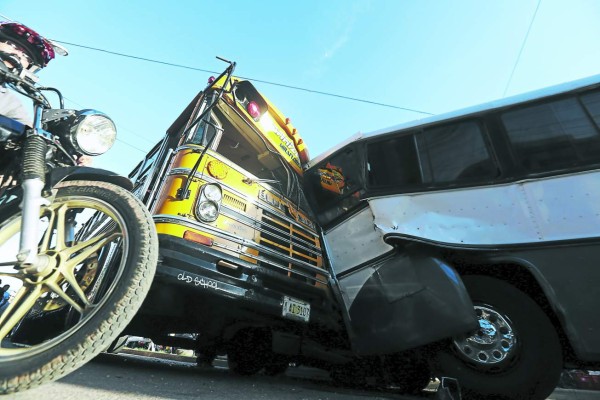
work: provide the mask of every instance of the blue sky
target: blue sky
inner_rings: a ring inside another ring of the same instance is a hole
[[[600,0],[504,0],[500,1],[448,0],[393,0],[215,1],[211,0],[147,1],[1,0],[0,14],[24,23],[51,39],[213,71],[221,71],[226,66],[214,57],[218,55],[237,62],[236,74],[242,76],[439,114],[507,96],[600,73],[598,42],[600,35]],[[40,84],[59,88],[67,98],[67,107],[99,109],[115,119],[120,139],[108,153],[96,159],[95,166],[127,174],[161,136],[197,92],[203,88],[211,74],[141,61],[68,45],[70,56],[57,58],[40,75]],[[293,90],[263,83],[254,84],[290,118],[315,156],[356,132],[368,132],[426,116],[418,113]],[[524,46],[524,41],[537,7],[537,13]]]

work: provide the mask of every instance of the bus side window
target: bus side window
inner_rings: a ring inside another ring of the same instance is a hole
[[[414,141],[414,136],[411,134],[367,144],[368,180],[369,187],[413,186],[422,183],[422,180],[417,153]]]
[[[600,153],[600,138],[597,133],[600,132],[600,91],[596,91],[586,95],[581,98],[583,104],[595,123],[596,133],[595,135],[590,135],[586,143],[582,146],[585,156],[591,160],[595,160],[595,162],[599,162],[598,158]]]
[[[582,96],[581,99],[586,109],[589,113],[595,122],[597,128],[600,127],[600,91],[595,91]]]
[[[501,117],[513,149],[517,161],[530,172],[547,172],[577,166],[586,163],[600,163],[600,136],[597,128],[581,106],[577,98],[569,98],[536,105],[504,113]],[[593,99],[589,98],[590,108],[595,108]]]
[[[494,178],[499,175],[499,170],[487,147],[484,135],[478,123],[470,121],[427,129],[421,135],[419,146],[423,155],[423,161],[428,160],[433,183],[452,183],[465,181],[470,182],[480,182]]]

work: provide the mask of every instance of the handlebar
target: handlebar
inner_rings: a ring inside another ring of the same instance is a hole
[[[43,97],[39,92],[38,88],[34,84],[23,78],[19,75],[14,73],[8,69],[4,63],[0,61],[0,84],[6,84],[14,85],[17,90],[22,89],[26,93],[22,93],[35,100],[40,101],[42,100],[37,97]]]
[[[25,96],[30,98],[35,102],[50,108],[52,107],[46,97],[41,92],[41,90],[52,90],[58,93],[57,89],[39,87],[35,85],[35,83],[23,75],[23,69],[18,60],[14,60],[14,56],[5,52],[0,52],[0,85],[8,84],[16,91]],[[11,70],[3,61],[7,60],[13,65],[18,65]],[[62,106],[62,97],[59,93],[59,97],[61,101],[61,108]]]

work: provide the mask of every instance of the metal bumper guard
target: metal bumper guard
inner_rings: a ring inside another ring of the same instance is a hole
[[[159,234],[160,252],[160,260],[155,279],[155,284],[185,288],[196,291],[198,295],[205,299],[210,296],[212,302],[232,300],[245,309],[278,318],[282,318],[283,296],[289,296],[311,304],[310,323],[316,322],[326,326],[339,326],[339,319],[331,302],[329,288],[319,288],[299,281],[265,267],[249,263],[236,257],[225,254],[220,251],[169,235]],[[238,270],[231,273],[225,273],[219,270],[216,264],[221,261],[238,266]]]

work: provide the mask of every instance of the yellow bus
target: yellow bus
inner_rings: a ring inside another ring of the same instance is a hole
[[[300,180],[308,158],[308,152],[297,130],[281,112],[248,81],[232,76],[235,63],[231,64],[218,78],[211,78],[207,87],[197,95],[167,131],[166,135],[148,154],[129,176],[135,183],[134,191],[145,203],[153,215],[160,241],[160,261],[152,289],[141,311],[126,333],[151,337],[155,343],[177,345],[182,337],[169,333],[198,333],[194,346],[200,356],[199,361],[209,361],[218,353],[228,353],[230,367],[241,374],[251,374],[265,367],[274,373],[285,368],[290,360],[284,356],[288,336],[300,337],[306,332],[341,331],[340,314],[328,289],[329,274],[324,268],[323,253],[318,231],[303,194]],[[279,356],[271,351],[272,343],[280,343]]]

